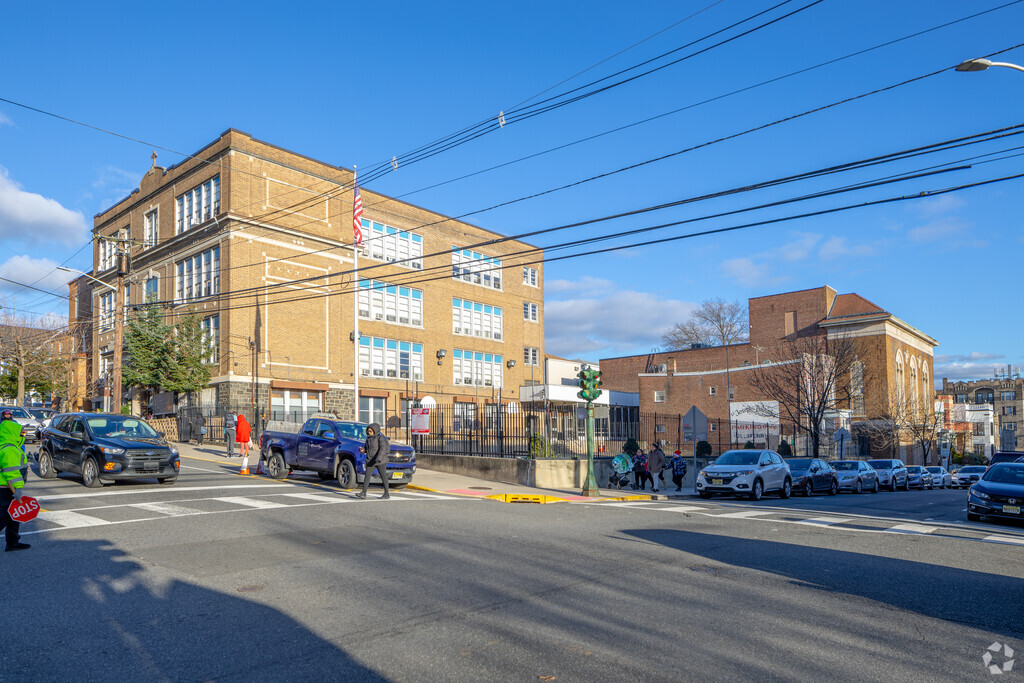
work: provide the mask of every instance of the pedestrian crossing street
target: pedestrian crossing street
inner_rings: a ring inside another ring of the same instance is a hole
[[[614,508],[628,508],[687,515],[691,514],[722,519],[746,520],[843,530],[858,533],[877,533],[943,537],[984,542],[1024,546],[1024,530],[1019,527],[1005,527],[1005,533],[998,533],[1000,526],[973,523],[930,525],[925,523],[908,521],[904,522],[874,517],[841,514],[831,515],[782,508],[762,509],[741,509],[725,506],[708,506],[657,501],[623,501],[619,502],[585,503],[572,503]]]
[[[35,520],[24,525],[20,534],[25,535],[65,530],[144,522],[187,516],[248,512],[265,510],[354,503],[364,505],[376,502],[389,505],[403,502],[428,501],[461,501],[465,498],[408,490],[392,492],[389,501],[378,501],[379,490],[373,491],[366,501],[354,498],[354,492],[284,492],[267,494],[258,491],[240,495],[228,495],[229,491],[211,490],[214,495],[162,502],[141,502],[102,504],[104,494],[39,497],[43,509]],[[66,509],[49,509],[54,502],[74,504],[79,501],[66,501],[67,498],[80,498],[89,506]]]

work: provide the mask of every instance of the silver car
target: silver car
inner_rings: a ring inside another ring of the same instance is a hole
[[[941,466],[930,466],[926,468],[932,475],[934,485],[939,488],[952,488],[952,475]]]
[[[724,453],[713,463],[698,473],[697,482],[697,490],[701,498],[711,498],[714,493],[724,493],[759,501],[766,492],[776,491],[781,498],[789,498],[792,492],[792,477],[789,467],[774,450],[731,450]]]
[[[934,487],[932,475],[927,469],[921,466],[907,466],[908,478],[908,484],[910,487],[924,489],[931,489]]]
[[[866,461],[834,461],[829,463],[836,472],[840,491],[849,490],[858,494],[867,491],[878,493],[880,489],[878,474]]]

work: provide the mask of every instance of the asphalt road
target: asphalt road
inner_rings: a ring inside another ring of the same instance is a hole
[[[563,681],[626,680],[977,680],[989,677],[981,657],[995,641],[1024,654],[1024,528],[1018,525],[969,525],[938,519],[962,504],[965,492],[939,491],[751,502],[707,501],[517,505],[409,491],[396,492],[392,501],[360,501],[311,477],[282,483],[233,475],[236,468],[213,456],[208,460],[187,459],[177,485],[131,484],[86,491],[75,478],[29,482],[50,517],[25,526],[32,550],[4,555],[6,574],[19,588],[6,591],[5,674],[28,680],[432,680]],[[1024,675],[1014,669],[999,680]]]

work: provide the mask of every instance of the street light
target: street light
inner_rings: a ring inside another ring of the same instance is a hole
[[[1005,67],[1021,71],[1024,71],[1024,67],[1015,64],[1003,62],[996,62],[983,58],[967,60],[958,65],[955,70],[961,72],[972,72],[985,70],[992,66]]]
[[[61,270],[61,271],[77,273],[92,281],[110,289],[116,292],[116,288],[94,277],[83,271],[63,266],[57,266],[57,270]]]

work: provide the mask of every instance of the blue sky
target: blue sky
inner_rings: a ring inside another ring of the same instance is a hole
[[[8,5],[0,31],[0,96],[148,142],[139,144],[0,102],[0,276],[60,292],[66,279],[54,265],[90,268],[89,230],[94,215],[131,191],[150,164],[152,144],[191,154],[229,127],[334,164],[367,167],[516,106],[555,85],[551,95],[659,55],[778,3],[728,1],[611,3],[583,3],[209,3],[60,4],[59,10],[30,3]],[[1023,246],[1020,205],[1024,181],[1016,180],[963,191],[548,264],[546,270],[547,351],[592,358],[651,351],[665,330],[704,299],[749,297],[828,284],[841,292],[857,292],[939,340],[935,378],[989,376],[998,365],[1022,365],[1019,273]],[[403,165],[369,187],[449,215],[466,213],[734,134],[1023,43],[1024,3],[706,104],[699,102],[1004,4],[1000,2],[826,0],[771,26],[607,92],[515,124],[417,164]],[[469,221],[510,235],[622,212],[1024,123],[1024,73],[1001,68],[978,73],[943,73],[613,176],[473,216]],[[533,240],[540,245],[683,220],[845,186],[1024,145],[1020,136],[917,158],[554,233]],[[1024,172],[1024,160],[1015,149],[963,170],[664,230],[600,245],[619,244],[919,193]],[[684,112],[418,193],[427,186],[684,107]],[[34,313],[65,312],[60,300],[0,282],[6,305]],[[793,0],[744,29],[811,3]],[[1024,47],[992,59],[1024,64]],[[182,157],[163,150],[158,161],[168,166]]]

